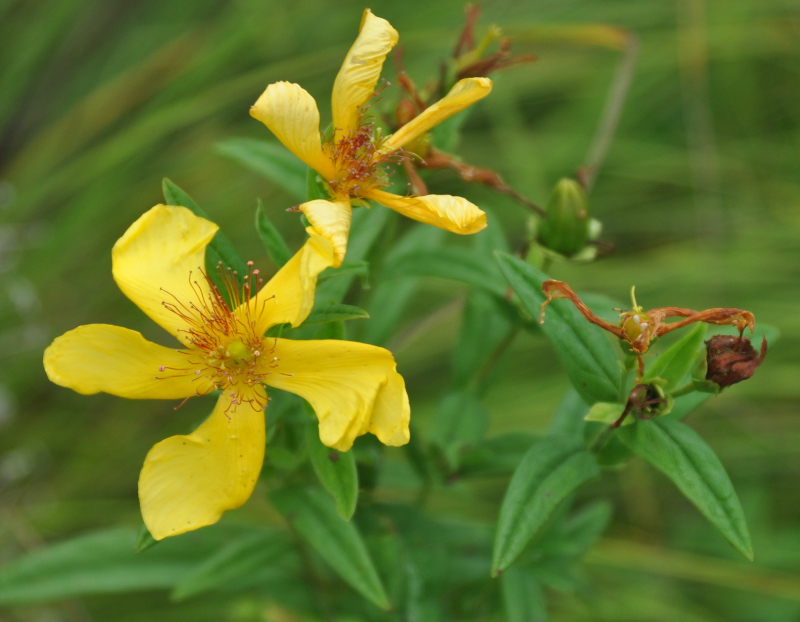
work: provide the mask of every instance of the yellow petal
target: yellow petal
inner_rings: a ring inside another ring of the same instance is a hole
[[[183,342],[188,343],[185,333],[180,330],[186,328],[186,321],[169,309],[172,304],[194,305],[207,296],[210,289],[201,271],[205,269],[205,249],[218,229],[217,225],[203,218],[198,217],[185,207],[157,205],[140,217],[115,244],[112,250],[112,270],[114,278],[122,292],[152,319]]]
[[[385,20],[374,15],[369,9],[365,9],[362,19],[359,35],[347,55],[335,80],[332,97],[333,122],[337,137],[346,135],[357,127],[359,110],[375,93],[375,88],[386,56],[397,43],[399,36],[396,30]]]
[[[265,124],[280,141],[297,157],[307,165],[317,171],[326,179],[332,179],[336,176],[333,164],[323,153],[319,128],[320,118],[316,103],[312,96],[299,85],[287,82],[278,82],[269,85],[250,110],[250,115]]]
[[[193,395],[197,392],[207,392],[208,387],[198,387],[194,381],[196,377],[188,364],[186,354],[147,341],[140,333],[113,325],[96,324],[82,326],[68,332],[54,340],[44,353],[44,367],[49,378],[52,382],[84,394],[104,392],[122,397],[136,399],[179,399]]]
[[[409,196],[403,197],[379,190],[373,190],[363,195],[406,216],[417,221],[436,226],[451,232],[465,235],[479,232],[487,226],[486,214],[472,203],[461,197],[446,195]]]
[[[300,205],[299,209],[305,214],[312,226],[314,233],[323,236],[329,240],[333,248],[334,260],[332,267],[336,268],[340,266],[346,254],[347,244],[352,217],[352,208],[349,200],[344,200],[333,202],[322,200],[315,200]]]
[[[370,432],[374,434],[385,444],[395,446],[405,444],[409,439],[410,409],[403,379],[396,371],[396,365],[391,353],[383,348],[355,342],[332,340],[300,341],[279,339],[270,341],[270,347],[275,346],[271,356],[276,358],[265,381],[269,385],[298,395],[306,399],[313,407],[319,420],[320,438],[324,444],[341,451],[349,450],[357,436]]]
[[[263,335],[270,326],[283,323],[289,323],[293,326],[297,326],[305,320],[313,307],[317,278],[320,272],[334,264],[334,255],[330,242],[324,237],[315,233],[312,227],[307,227],[309,238],[301,249],[267,282],[253,299],[237,308],[235,313],[241,317],[247,317],[246,324],[254,326],[255,335]]]
[[[466,78],[457,82],[445,97],[429,107],[419,115],[403,126],[386,140],[380,151],[386,153],[402,147],[428,131],[448,118],[466,108],[489,94],[492,88],[492,81],[487,78]]]
[[[155,445],[147,455],[139,479],[139,497],[144,522],[152,536],[157,540],[216,523],[224,511],[240,507],[249,499],[258,478],[263,462],[265,443],[264,413],[243,403],[234,410],[230,408],[230,397],[222,395],[209,418],[192,434],[171,437]],[[259,386],[260,400],[267,399],[264,390]]]

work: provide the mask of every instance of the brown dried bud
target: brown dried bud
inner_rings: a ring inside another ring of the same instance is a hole
[[[706,341],[707,351],[707,368],[706,379],[723,388],[750,378],[764,359],[767,351],[767,342],[765,337],[762,341],[760,354],[754,349],[749,338],[729,335],[716,335]]]

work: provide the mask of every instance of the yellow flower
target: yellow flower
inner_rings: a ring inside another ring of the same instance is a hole
[[[139,218],[117,242],[112,250],[113,274],[120,289],[143,311],[182,343],[176,350],[147,341],[140,333],[116,326],[100,324],[81,326],[55,339],[44,353],[44,366],[51,381],[84,394],[103,392],[134,399],[180,399],[221,391],[212,414],[192,434],[171,437],[155,445],[148,453],[139,480],[139,495],[144,522],[156,540],[215,523],[224,511],[241,506],[250,497],[262,467],[265,445],[264,407],[267,403],[266,384],[305,397],[318,415],[320,438],[325,445],[347,452],[356,437],[371,431],[386,445],[402,445],[409,441],[409,406],[404,384],[390,351],[370,345],[336,340],[298,341],[263,336],[269,327],[280,323],[302,324],[312,308],[317,275],[332,263],[332,249],[327,239],[313,234],[303,247],[263,288],[257,271],[252,268],[241,291],[228,271],[229,305],[203,272],[205,250],[219,227],[182,207],[158,205]]]
[[[447,195],[399,196],[380,189],[387,185],[385,163],[398,160],[399,150],[427,132],[433,127],[487,95],[493,83],[488,78],[471,78],[460,80],[443,99],[429,107],[389,137],[382,139],[374,133],[372,125],[365,116],[366,103],[375,95],[375,88],[385,57],[398,41],[398,33],[387,21],[374,15],[367,8],[363,15],[359,35],[347,55],[335,81],[332,95],[333,135],[324,145],[320,139],[320,119],[316,103],[310,94],[297,84],[282,82],[270,84],[250,110],[250,115],[264,123],[287,148],[322,177],[329,189],[331,200],[315,200],[299,205],[315,232],[329,239],[334,249],[334,267],[339,267],[345,255],[351,220],[351,201],[362,199],[373,200],[410,218],[460,234],[473,234],[486,227],[486,214],[466,199]]]

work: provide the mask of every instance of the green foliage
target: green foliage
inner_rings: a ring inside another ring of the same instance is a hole
[[[550,341],[575,388],[585,401],[592,403],[599,401],[613,402],[618,395],[620,382],[619,355],[602,331],[587,322],[569,301],[557,300],[549,303],[545,320],[541,325],[541,330]],[[501,253],[497,253],[497,260],[506,279],[528,312],[535,318],[539,317],[542,303],[545,299],[541,287],[548,276],[520,259]]]
[[[277,186],[281,188],[294,199],[301,200],[306,196],[306,183],[307,167],[279,143],[253,139],[238,138],[224,141],[217,145],[218,152],[242,164],[248,168],[258,173]]]
[[[640,422],[634,426],[619,430],[618,434],[629,448],[665,474],[738,551],[748,559],[753,560],[752,545],[743,510],[726,471],[712,450],[695,431],[679,422],[667,419],[656,419],[651,421]]]
[[[534,538],[558,505],[580,486],[599,475],[599,469],[593,456],[585,450],[582,444],[571,439],[548,437],[536,443],[526,453],[511,479],[500,509],[492,561],[492,574],[498,575],[511,565],[530,541]]]
[[[171,539],[144,553],[134,556],[132,549],[138,535],[133,531],[124,527],[95,532],[73,538],[25,556],[0,571],[0,604],[34,603],[69,598],[87,594],[116,593],[173,587],[189,575],[197,565],[231,535],[232,531],[209,530],[184,537]]]
[[[668,393],[680,386],[690,372],[695,361],[698,351],[702,346],[704,337],[707,331],[706,324],[698,323],[679,341],[659,355],[657,359],[648,367],[641,380],[645,381],[660,378],[666,381],[663,390]]]
[[[380,608],[387,609],[389,604],[385,590],[367,549],[357,528],[353,523],[348,522],[339,515],[330,497],[318,490],[306,487],[282,489],[271,494],[271,498],[275,506],[291,524],[299,536],[322,557],[333,570],[352,587]]]
[[[274,263],[280,268],[288,262],[292,255],[288,247],[281,234],[265,215],[263,204],[259,198],[256,213],[256,229],[263,242],[266,249]]]
[[[321,443],[316,425],[307,425],[306,430],[306,441],[309,458],[323,488],[332,496],[336,503],[336,509],[340,516],[346,520],[350,520],[356,509],[358,497],[358,478],[355,459],[353,452],[341,452],[327,447]]]

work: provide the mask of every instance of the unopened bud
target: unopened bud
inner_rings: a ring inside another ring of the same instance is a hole
[[[558,182],[547,204],[545,216],[539,228],[539,240],[544,246],[565,256],[571,256],[585,247],[589,236],[589,214],[587,198],[584,190],[577,181],[567,178],[563,178]]]
[[[767,342],[765,337],[762,341],[760,353],[754,349],[749,338],[745,337],[725,335],[716,335],[706,341],[707,351],[706,359],[707,365],[706,379],[723,388],[750,378],[764,359],[767,351]]]

